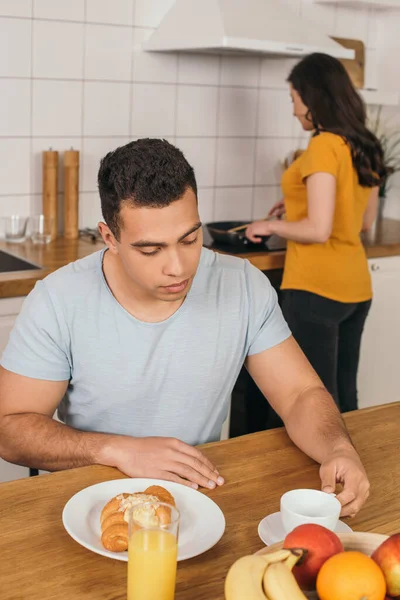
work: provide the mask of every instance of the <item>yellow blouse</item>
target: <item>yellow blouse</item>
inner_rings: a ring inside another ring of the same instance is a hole
[[[360,237],[364,213],[372,189],[360,186],[356,171],[353,166],[349,147],[341,137],[324,131],[311,139],[307,149],[283,174],[282,183],[287,222],[298,221],[307,217],[307,202],[306,177],[317,172],[328,172],[336,177],[336,200],[332,232],[327,242],[306,244],[288,241],[282,285],[282,289],[293,289],[309,291],[340,302],[357,302],[369,300],[372,296],[371,280],[366,255]]]

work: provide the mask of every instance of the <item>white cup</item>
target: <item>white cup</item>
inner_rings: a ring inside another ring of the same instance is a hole
[[[341,509],[341,504],[334,494],[329,494],[320,490],[308,489],[297,489],[286,492],[282,496],[280,502],[280,511],[283,526],[287,534],[300,524],[311,523],[318,524],[334,531],[340,515]]]

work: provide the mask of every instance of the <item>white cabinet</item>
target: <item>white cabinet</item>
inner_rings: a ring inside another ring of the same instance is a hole
[[[338,6],[345,6],[355,8],[366,8],[389,9],[400,9],[400,0],[315,0],[316,3],[321,4],[335,4]]]
[[[7,344],[9,336],[14,324],[15,320],[21,309],[25,297],[15,297],[13,298],[6,298],[0,299],[0,356],[1,356]]]
[[[369,260],[374,295],[371,308],[366,322],[361,344],[360,360],[358,376],[359,408],[400,401],[400,256]]]
[[[16,318],[19,313],[25,297],[17,297],[13,298],[8,298],[0,299],[0,357],[3,352],[7,344],[10,333]],[[8,481],[23,478],[28,476],[29,472],[28,468],[12,464],[0,459],[0,482]]]

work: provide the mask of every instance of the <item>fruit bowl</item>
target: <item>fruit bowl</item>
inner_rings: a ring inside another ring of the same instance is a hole
[[[358,551],[370,556],[382,542],[384,542],[389,536],[381,534],[364,532],[352,532],[350,533],[343,533],[337,534],[341,541],[344,547],[344,550]],[[255,553],[257,555],[261,555],[271,553],[283,548],[284,541],[283,540],[270,546],[263,548]],[[318,597],[315,591],[304,591],[304,593],[309,600],[318,600]]]

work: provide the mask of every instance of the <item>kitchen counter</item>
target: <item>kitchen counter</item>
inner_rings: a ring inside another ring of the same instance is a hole
[[[43,278],[51,272],[69,263],[105,247],[101,241],[91,242],[85,239],[69,240],[59,238],[45,246],[34,245],[29,241],[19,244],[14,244],[0,241],[0,249],[38,266],[37,270],[0,273],[0,298],[23,296],[27,295],[35,285],[36,281]],[[368,258],[373,258],[400,255],[400,220],[384,219],[377,224],[374,232],[362,234],[362,238]],[[231,254],[247,259],[262,271],[284,268],[285,250],[270,252],[266,251]],[[210,244],[205,243],[205,245],[219,252],[224,252]]]
[[[392,256],[400,255],[400,220],[387,219],[383,219],[376,224],[376,226],[373,231],[362,234],[362,241],[366,250],[367,257],[372,258]],[[255,266],[263,271],[283,268],[285,259],[285,250],[270,252],[263,250],[259,252],[254,251],[246,253],[235,254],[235,252],[229,253],[249,260]],[[219,252],[226,253],[209,243],[208,247]]]
[[[31,241],[27,241],[17,244],[0,241],[0,250],[7,252],[39,267],[37,270],[32,270],[0,273],[0,298],[25,296],[31,291],[38,280],[43,278],[53,271],[69,263],[86,256],[104,247],[103,242],[91,242],[83,239],[73,240],[67,240],[63,238],[59,238],[47,245],[34,245]]]
[[[98,555],[81,546],[68,535],[62,524],[62,511],[67,501],[81,489],[103,481],[127,477],[115,469],[101,466],[92,466],[0,484],[0,575],[2,600],[40,600],[45,599],[72,600],[126,600],[126,582],[127,564]],[[203,491],[221,507],[226,519],[225,534],[215,546],[203,554],[178,563],[176,600],[224,600],[224,582],[229,568],[238,557],[258,551],[264,546],[257,533],[258,523],[267,515],[278,511],[280,496],[286,491],[299,487],[320,489],[319,465],[294,446],[283,428],[261,432],[203,446],[202,450],[217,467],[227,481],[221,488]],[[355,518],[344,520],[356,531],[374,532],[389,535],[400,531],[400,462],[398,458],[398,433],[400,425],[400,403],[394,403],[344,414],[344,419],[370,479],[371,493],[367,502]]]

